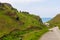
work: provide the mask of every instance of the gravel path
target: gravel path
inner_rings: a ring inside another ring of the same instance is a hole
[[[50,31],[43,35],[39,40],[60,40],[60,30],[57,28],[52,28],[51,30],[53,31]]]

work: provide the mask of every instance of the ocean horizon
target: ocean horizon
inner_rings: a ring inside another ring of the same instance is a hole
[[[47,22],[53,18],[41,18],[43,22]]]

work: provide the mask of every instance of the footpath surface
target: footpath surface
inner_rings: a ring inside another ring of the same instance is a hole
[[[41,37],[39,40],[60,40],[60,30],[58,28],[54,28],[52,29]]]

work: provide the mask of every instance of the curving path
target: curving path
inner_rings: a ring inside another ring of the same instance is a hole
[[[50,29],[50,31],[43,35],[39,40],[60,40],[60,29],[59,31],[58,27],[53,27],[55,28]]]

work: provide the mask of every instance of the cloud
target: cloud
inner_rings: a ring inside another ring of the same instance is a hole
[[[10,0],[0,0],[0,2],[5,3],[12,3],[12,1]]]
[[[36,7],[36,8],[24,9],[32,14],[35,14],[41,16],[41,17],[54,17],[57,14],[57,11],[58,9],[57,8],[50,8],[50,7],[40,7],[40,8],[39,7]],[[53,15],[55,15],[53,16]],[[57,10],[56,9],[57,9]]]
[[[11,3],[25,3],[36,2],[42,2],[46,0],[0,0],[0,2],[4,2]]]
[[[50,6],[50,1],[44,0],[0,0],[0,2],[4,2],[12,4],[11,5],[19,10],[31,12],[29,13],[34,14],[41,16],[42,17],[53,17],[53,15],[55,15],[60,12],[60,5],[59,8],[56,4],[52,4],[53,2],[51,4]],[[42,2],[42,3],[41,4],[41,2]],[[48,3],[47,4],[47,2],[48,2]],[[56,6],[57,6],[57,7],[56,8]]]
[[[20,2],[21,3],[28,2],[26,3],[33,2],[40,2],[38,1],[42,2],[44,0],[19,0],[17,1],[15,0],[15,2]]]

